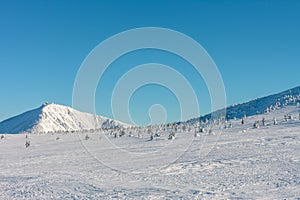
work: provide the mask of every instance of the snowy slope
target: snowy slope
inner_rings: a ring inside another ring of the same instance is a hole
[[[149,135],[145,132],[141,133],[141,137],[133,137],[125,136],[116,138],[103,130],[88,133],[90,140],[81,139],[87,133],[69,134],[60,133],[48,134],[32,134],[26,139],[24,134],[6,135],[0,142],[0,199],[30,199],[34,200],[51,199],[124,199],[128,200],[143,199],[147,200],[180,199],[194,200],[203,199],[300,199],[300,121],[298,117],[300,109],[293,105],[284,107],[267,113],[247,117],[246,122],[243,126],[239,120],[231,120],[233,127],[225,129],[220,137],[213,134],[202,134],[194,139],[190,147],[186,150],[186,141],[194,132],[176,133],[176,139],[172,141],[167,140],[167,135],[162,135],[160,139],[153,141],[148,141]],[[182,156],[166,166],[162,166],[163,161],[178,151],[185,151]],[[252,126],[254,122],[263,118],[267,120],[266,125],[256,129]],[[142,155],[139,160],[132,160],[122,154],[124,150],[130,153],[131,157]],[[31,140],[31,145],[28,149],[24,147],[25,140]],[[204,148],[214,146],[207,154],[203,154]],[[150,167],[141,173],[136,173],[140,168],[146,166]],[[117,147],[107,146],[107,139],[114,143]],[[171,144],[176,144],[166,152],[163,148]],[[283,115],[292,115],[293,119],[285,120]],[[278,125],[272,125],[273,117],[278,119]],[[118,170],[128,170],[127,174]],[[157,154],[150,153],[158,150]]]
[[[72,108],[65,106],[54,104],[44,104],[38,108],[24,113],[15,117],[6,120],[0,123],[0,133],[19,133],[23,132],[36,133],[58,132],[75,131],[81,131],[94,129],[105,128],[125,127],[130,126],[124,123],[104,117],[78,111]]]
[[[276,110],[285,106],[290,105],[297,105],[297,103],[300,103],[300,86],[292,89],[290,89],[280,93],[264,97],[255,99],[245,103],[233,105],[226,108],[226,119],[228,120],[236,118],[241,118],[245,116],[251,116],[264,113],[268,110],[268,111],[272,110]],[[196,122],[200,120],[210,119],[212,114],[208,114],[208,115],[201,116],[200,118],[195,118],[187,121],[188,123],[192,123]],[[216,111],[216,113],[223,113],[224,110],[218,110],[220,111]]]
[[[119,130],[105,130],[101,129],[74,133],[57,132],[52,134],[34,134],[26,136],[19,134],[1,135],[0,144],[0,199],[127,199],[189,199],[193,200],[204,199],[300,199],[300,119],[299,92],[299,88],[228,108],[228,113],[234,115],[228,121],[212,125],[212,133],[207,130],[195,136],[195,126],[191,126],[184,131],[178,126],[175,133],[176,137],[173,141],[168,139],[169,132],[176,129],[162,131],[160,126],[152,127],[154,134],[156,129],[161,130],[161,135],[154,140],[149,140],[148,127],[132,127],[124,129],[125,135],[116,138],[114,133],[120,134]],[[55,127],[83,127],[94,123],[93,115],[79,112],[67,107],[51,104],[23,114],[34,118],[38,116],[39,121],[33,125],[30,130],[42,129],[46,130]],[[237,117],[247,115],[244,125]],[[252,124],[259,120],[260,128],[254,128]],[[16,121],[22,121],[22,115],[12,119]],[[25,141],[30,141],[30,146],[25,148]],[[273,108],[268,112],[264,112],[267,106]],[[15,126],[20,129],[23,123]],[[255,112],[261,110],[261,115]],[[31,123],[28,117],[27,125]],[[261,122],[265,118],[265,125]],[[220,129],[222,134],[217,134]]]

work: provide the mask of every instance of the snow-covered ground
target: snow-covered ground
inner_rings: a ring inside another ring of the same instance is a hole
[[[243,126],[240,119],[231,121],[233,127],[224,129],[221,135],[215,133],[218,127],[210,134],[202,134],[198,137],[194,137],[194,132],[186,133],[175,133],[175,140],[167,140],[168,135],[164,134],[155,140],[149,142],[149,135],[144,132],[138,137],[134,135],[130,137],[128,135],[118,138],[103,132],[85,133],[77,133],[31,134],[25,139],[25,134],[7,135],[0,141],[0,199],[145,199],[288,199],[300,199],[300,130],[299,109],[295,106],[288,106],[265,114],[248,117]],[[253,129],[253,123],[257,120],[261,121],[264,116],[267,121],[265,125],[257,129]],[[284,120],[285,114],[291,114],[295,119]],[[30,140],[31,144],[28,148],[24,148],[26,140]],[[273,117],[277,119],[279,125],[273,125]],[[85,139],[87,133],[89,138]]]

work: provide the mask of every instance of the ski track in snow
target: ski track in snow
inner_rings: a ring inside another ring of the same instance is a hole
[[[0,142],[0,199],[136,199],[300,199],[300,130],[299,109],[291,106],[270,113],[246,118],[246,125],[241,125],[240,120],[232,120],[233,128],[225,129],[215,145],[208,155],[202,156],[199,151],[201,143],[205,138],[207,143],[214,142],[215,135],[201,136],[196,138],[187,152],[177,160],[160,169],[159,157],[155,163],[148,163],[153,166],[157,166],[157,170],[141,173],[125,173],[109,168],[93,158],[87,150],[83,147],[82,143],[91,148],[98,148],[105,136],[101,132],[89,133],[90,140],[80,140],[86,133],[53,134],[29,135],[31,143],[30,148],[25,148],[25,134],[7,135]],[[158,141],[148,141],[148,136],[145,132],[143,138],[131,137],[113,138],[113,136],[107,136],[112,142],[133,152],[138,151],[145,152],[145,158],[140,162],[147,162],[147,151],[153,151],[169,142],[166,134]],[[98,156],[117,158],[119,166],[125,165],[130,167],[130,161],[109,147],[100,152]],[[178,133],[175,140],[178,148],[184,148],[183,144],[188,135],[194,133]],[[267,126],[262,126],[258,129],[252,129],[254,120],[262,120],[262,116],[267,119]],[[296,119],[287,121],[283,119],[283,114],[292,114]],[[274,116],[278,119],[278,125],[270,125]],[[56,140],[59,135],[60,140]]]

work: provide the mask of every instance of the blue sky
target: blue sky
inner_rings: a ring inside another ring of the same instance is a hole
[[[258,97],[282,91],[300,85],[300,1],[292,1],[180,1],[90,1],[15,1],[0,1],[0,90],[1,94],[0,103],[0,121],[4,119],[39,106],[45,101],[68,105],[72,105],[72,90],[77,71],[85,58],[93,48],[102,41],[115,34],[129,29],[141,27],[163,27],[179,31],[193,38],[205,48],[217,65],[223,78],[227,95],[227,104],[240,103]],[[96,95],[96,102],[97,114],[113,117],[109,106],[111,91],[118,77],[135,65],[154,61],[167,64],[175,68],[188,77],[196,91],[200,102],[200,107],[203,114],[209,111],[210,103],[209,94],[203,81],[195,76],[193,70],[183,70],[182,66],[187,65],[179,58],[164,52],[150,51],[134,52],[117,60],[99,84]],[[168,90],[152,85],[140,89],[134,94],[130,103],[130,110],[137,123],[146,125],[149,121],[148,107],[159,102],[164,105],[169,114],[167,121],[173,121],[178,119],[178,103],[174,97]]]

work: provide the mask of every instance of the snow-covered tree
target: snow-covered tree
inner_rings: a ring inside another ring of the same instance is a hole
[[[245,124],[244,117],[241,122],[241,124]]]
[[[255,121],[255,123],[253,125],[254,128],[259,128],[259,121]]]
[[[169,140],[175,139],[175,133],[172,131],[171,131],[168,137]]]
[[[278,123],[276,118],[274,116],[273,123],[275,125],[279,124]]]
[[[266,121],[264,117],[262,119],[262,125],[265,126],[266,125]]]
[[[270,112],[270,108],[268,106],[265,110],[265,113],[269,113]]]
[[[151,141],[154,140],[154,137],[152,133],[150,136],[150,139]]]

